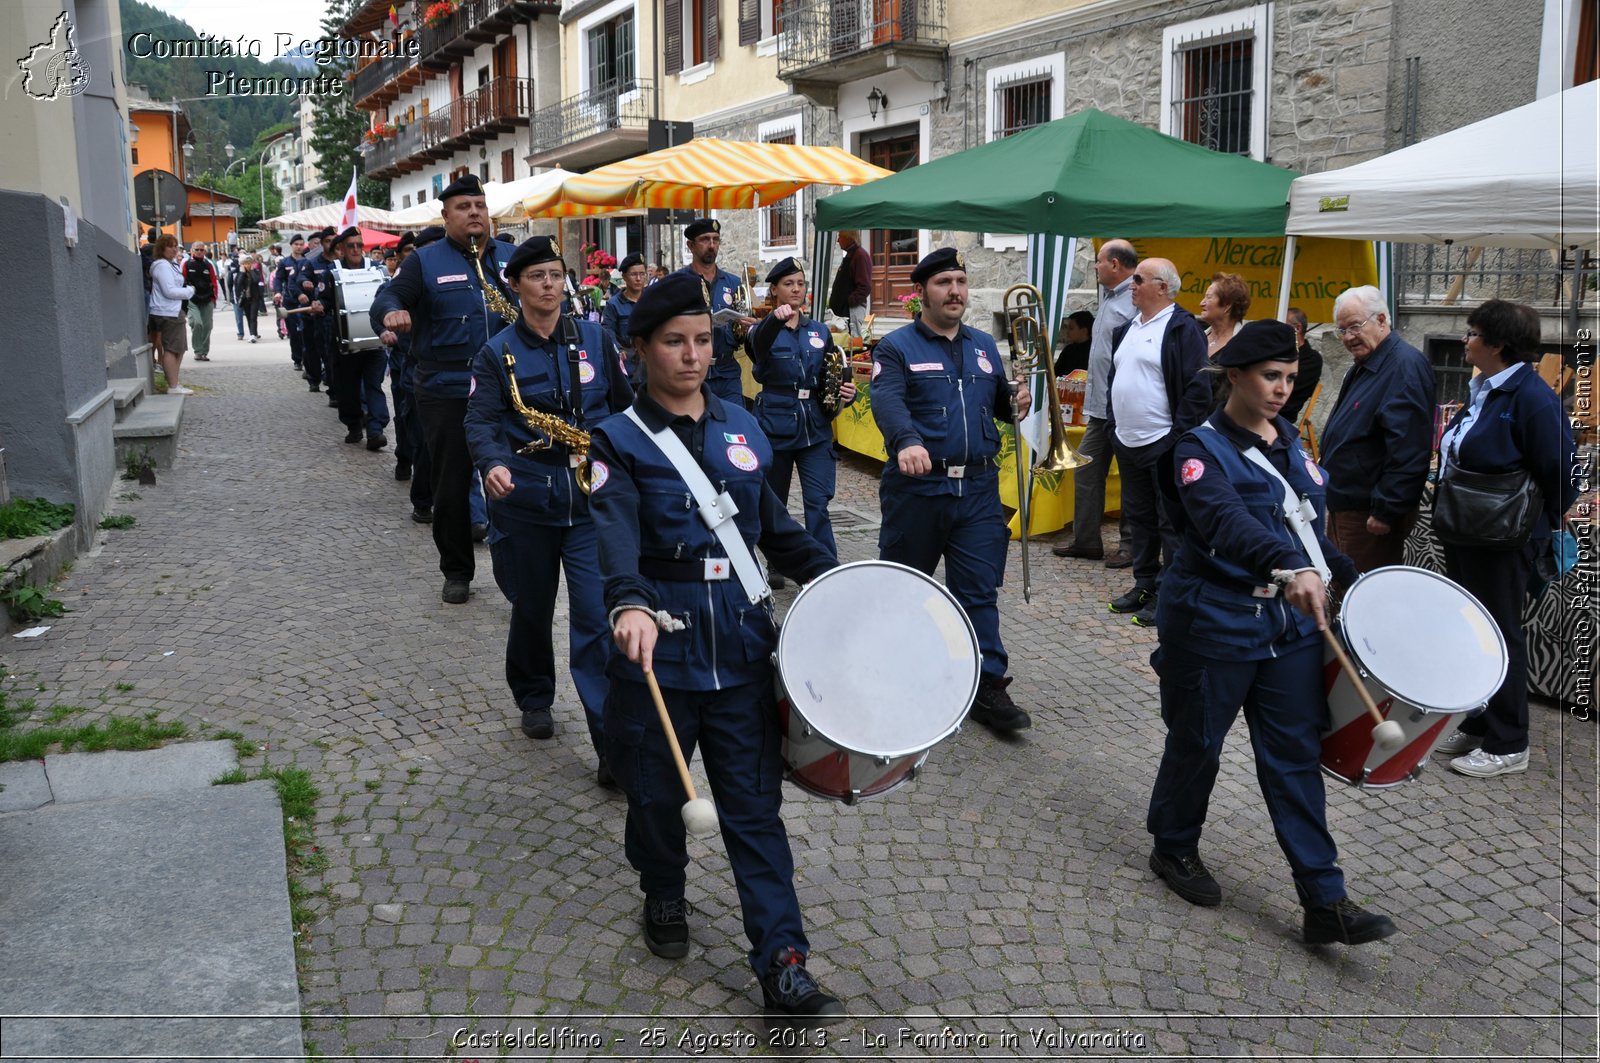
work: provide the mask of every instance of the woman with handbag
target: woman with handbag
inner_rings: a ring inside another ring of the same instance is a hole
[[[257,317],[263,312],[265,299],[265,280],[260,267],[251,255],[243,258],[235,280],[235,309],[236,323],[241,337],[247,325],[249,333],[249,342],[254,343],[258,341]]]
[[[1505,638],[1509,661],[1506,679],[1482,712],[1465,720],[1436,749],[1452,755],[1451,770],[1482,778],[1525,772],[1528,766],[1527,648],[1521,617],[1531,571],[1551,559],[1551,539],[1579,493],[1572,477],[1574,442],[1560,399],[1525,360],[1537,355],[1541,333],[1538,313],[1530,306],[1492,299],[1468,314],[1465,341],[1465,360],[1478,371],[1469,385],[1469,399],[1441,436],[1433,528],[1444,549],[1446,573],[1478,599],[1491,614]]]

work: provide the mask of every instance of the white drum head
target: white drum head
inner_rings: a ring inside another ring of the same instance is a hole
[[[1452,713],[1469,711],[1485,704],[1505,680],[1509,660],[1501,631],[1483,606],[1459,585],[1441,575],[1421,568],[1395,566],[1373,570],[1359,578],[1346,593],[1338,620],[1349,653],[1360,666],[1394,696],[1431,712]]]
[[[896,758],[927,750],[957,730],[977,691],[981,659],[974,630],[963,609],[943,586],[917,570],[891,562],[865,561],[844,565],[824,573],[803,590],[792,605],[780,631],[777,654],[778,673],[792,705],[810,726],[841,749],[872,756]]]

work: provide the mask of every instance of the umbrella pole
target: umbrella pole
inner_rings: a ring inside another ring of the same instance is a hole
[[[1296,244],[1296,236],[1291,234],[1286,236],[1283,266],[1280,288],[1280,294],[1276,316],[1279,321],[1285,321],[1290,301],[1290,295]]]

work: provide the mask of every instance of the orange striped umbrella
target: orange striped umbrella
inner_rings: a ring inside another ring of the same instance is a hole
[[[568,178],[561,186],[523,200],[522,207],[529,217],[573,217],[606,214],[628,209],[665,208],[701,210],[758,207],[780,200],[811,184],[857,186],[891,175],[891,171],[873,165],[837,147],[762,143],[704,138],[628,159]]]

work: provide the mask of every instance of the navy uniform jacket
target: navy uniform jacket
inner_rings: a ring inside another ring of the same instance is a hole
[[[1577,498],[1581,467],[1574,464],[1574,440],[1560,400],[1531,366],[1526,366],[1486,394],[1481,412],[1465,436],[1458,441],[1450,463],[1474,472],[1497,473],[1527,470],[1541,489],[1545,507],[1544,520],[1534,526],[1533,541],[1548,540],[1561,525],[1563,516]],[[1465,403],[1452,419],[1447,431],[1465,417],[1469,408]]]
[[[403,309],[411,314],[411,354],[416,363],[415,390],[441,398],[466,398],[470,389],[472,359],[493,334],[507,327],[504,319],[489,308],[467,249],[446,238],[430,243],[410,254],[390,283],[375,298],[369,313],[374,330],[381,331],[387,313]],[[484,278],[497,287],[513,307],[518,303],[504,280],[504,268],[515,249],[499,240],[488,240],[480,252]]]
[[[308,255],[302,266],[299,281],[309,281],[314,286],[309,292],[297,285],[299,293],[307,295],[312,302],[321,304],[324,312],[319,319],[321,327],[334,331],[334,316],[336,312],[333,272],[336,267],[334,262],[323,257],[319,251],[314,256]]]
[[[1336,404],[1319,438],[1321,459],[1329,473],[1329,502],[1331,510],[1367,513],[1390,525],[1417,510],[1430,464],[1436,385],[1432,368],[1426,357],[1393,331],[1363,362],[1352,367],[1344,378]]]
[[[282,297],[282,305],[285,310],[294,308],[297,304],[297,295],[300,291],[298,277],[304,257],[297,259],[292,256],[286,256],[278,262],[273,279],[275,292]]]
[[[742,377],[742,370],[734,356],[738,344],[731,324],[713,326],[713,363],[708,373],[708,380]],[[713,312],[734,308],[741,282],[735,275],[725,270],[718,269],[714,283],[708,285],[710,292],[710,305]],[[704,279],[690,266],[685,266],[676,272],[690,275],[700,280]]]
[[[955,340],[948,340],[927,328],[920,318],[886,336],[875,348],[871,387],[872,412],[885,441],[888,458],[883,471],[884,487],[894,486],[916,495],[965,495],[969,480],[977,480],[992,491],[1000,436],[994,419],[1012,419],[1011,394],[995,340],[987,333],[962,325]],[[908,478],[898,470],[897,453],[913,444],[925,447],[934,463],[932,473]],[[965,477],[953,478],[946,475],[945,465],[969,465]]]
[[[1162,643],[1220,661],[1246,661],[1278,656],[1298,648],[1305,640],[1319,638],[1314,620],[1291,606],[1280,592],[1270,598],[1251,594],[1251,589],[1273,586],[1272,571],[1308,568],[1313,562],[1283,517],[1283,485],[1244,456],[1246,447],[1259,448],[1299,497],[1309,498],[1316,510],[1315,535],[1335,579],[1347,585],[1357,578],[1353,563],[1325,539],[1326,476],[1300,447],[1295,429],[1281,415],[1274,420],[1279,438],[1269,446],[1219,410],[1201,427],[1187,432],[1174,447],[1172,487],[1162,487],[1182,504],[1172,509],[1180,532],[1181,548],[1164,578],[1158,605]]]
[[[726,557],[715,533],[702,522],[687,486],[657,446],[627,416],[615,415],[594,428],[590,452],[594,478],[590,504],[598,536],[606,609],[633,602],[668,612],[688,625],[682,632],[662,632],[654,652],[654,668],[663,686],[704,692],[756,681],[769,681],[776,633],[769,602],[750,604],[737,578],[715,581],[661,579],[641,573],[653,561],[688,563]],[[738,507],[737,525],[746,545],[760,550],[779,571],[798,581],[809,581],[835,565],[833,557],[790,516],[765,481],[764,469],[773,452],[751,413],[723,401],[702,386],[707,409],[698,421],[670,414],[644,393],[634,401],[639,415],[652,430],[670,426],[701,465],[714,488],[728,491]],[[613,653],[608,670],[612,677],[644,682],[640,667]]]
[[[773,447],[779,450],[799,449],[832,439],[829,416],[821,406],[821,385],[826,352],[835,348],[830,331],[823,325],[802,315],[796,328],[790,330],[771,313],[752,329],[745,345],[752,359],[753,376],[763,386],[755,401],[756,416]],[[811,391],[807,398],[798,397],[799,390]]]
[[[479,472],[485,476],[497,464],[508,468],[516,488],[503,500],[489,499],[489,510],[495,526],[507,531],[514,524],[570,526],[588,517],[587,499],[577,487],[568,447],[560,444],[525,455],[517,452],[535,438],[525,419],[513,409],[502,348],[508,344],[517,362],[516,379],[523,404],[556,416],[585,430],[613,412],[625,409],[633,398],[610,342],[596,323],[563,318],[553,338],[538,336],[520,319],[491,338],[474,359],[472,389],[464,421],[468,449]],[[567,345],[562,342],[563,326],[570,321],[575,326],[581,416],[573,416],[573,373]]]
[[[625,350],[631,346],[631,337],[629,325],[635,302],[626,298],[621,290],[617,290],[607,301],[601,315],[601,323],[617,346]]]

